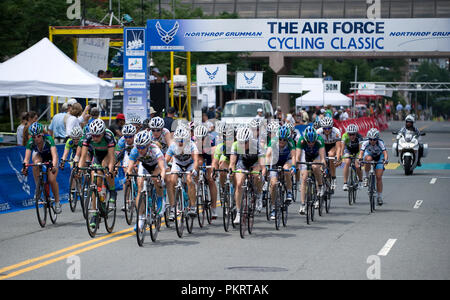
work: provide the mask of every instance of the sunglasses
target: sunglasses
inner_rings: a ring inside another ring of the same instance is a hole
[[[181,139],[174,140],[178,143],[184,143],[184,140],[182,139]]]
[[[282,138],[278,140],[282,142],[286,142],[289,140]]]
[[[373,139],[369,138],[369,141],[377,141],[377,139]]]
[[[124,138],[127,139],[134,138],[134,135],[125,135]]]
[[[350,133],[347,135],[351,136],[355,136],[357,134],[355,133]]]
[[[142,150],[147,148],[149,146],[147,145],[143,146],[136,146],[138,150]]]
[[[98,138],[102,136],[101,134],[99,135],[92,135],[94,134],[90,135],[94,138]]]
[[[152,132],[161,132],[161,129],[152,129]]]
[[[39,134],[37,135],[33,135],[32,138],[39,138],[43,137],[43,134]]]
[[[333,128],[331,127],[327,127],[322,129],[326,130],[331,130]]]

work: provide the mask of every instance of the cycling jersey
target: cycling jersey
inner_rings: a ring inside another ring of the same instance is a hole
[[[227,146],[226,142],[223,142],[216,146],[214,153],[214,157],[216,160],[229,162],[230,160],[230,155],[231,157],[230,151],[227,151]]]
[[[82,146],[82,141],[83,140],[79,139],[78,143],[75,143],[73,139],[71,138],[70,138],[66,141],[65,146],[65,150],[72,150],[71,157],[74,158],[72,157],[76,154],[77,148]]]
[[[87,147],[91,146],[93,152],[93,156],[100,162],[107,156],[108,150],[108,149],[113,148],[115,147],[116,143],[114,137],[114,135],[110,130],[106,129],[104,135],[98,143],[94,142],[91,135],[87,135],[85,140],[83,142],[83,147]]]
[[[278,138],[273,138],[269,143],[268,147],[272,147],[272,160],[278,158],[277,161],[274,161],[274,166],[282,166],[287,162],[292,159],[291,155],[291,151],[296,149],[295,141],[293,139],[289,138],[286,144],[283,148],[280,148]],[[274,147],[271,146],[273,145]]]
[[[330,134],[327,136],[324,132],[323,128],[319,128],[316,133],[322,137],[325,144],[335,144],[336,142],[341,140],[341,133],[339,129],[335,127],[333,127]]]
[[[162,147],[162,149],[161,149],[163,153],[166,153],[169,146],[166,141],[166,135],[170,135],[170,131],[168,129],[164,128],[162,128],[161,131],[161,135],[157,138],[153,136],[153,132],[150,130],[151,141],[160,143]]]
[[[42,138],[43,140],[43,145],[41,149],[40,150],[38,146],[32,137],[29,138],[26,144],[26,149],[33,151],[33,156],[37,154],[39,154],[44,162],[48,162],[52,160],[51,150],[51,146],[52,147],[56,146],[54,140],[50,135],[44,134]]]
[[[325,144],[323,138],[319,135],[318,138],[312,147],[309,147],[308,144],[304,138],[305,137],[301,137],[297,145],[297,148],[301,150],[305,155],[306,160],[307,162],[311,162],[315,160],[319,155],[319,152],[320,148],[324,148]]]
[[[358,153],[359,151],[359,146],[362,141],[363,141],[363,137],[358,133],[356,133],[356,137],[354,141],[352,141],[348,133],[347,132],[343,134],[342,139],[341,139],[344,144],[345,148],[344,149],[344,153],[352,154],[354,155]]]
[[[149,172],[153,172],[155,166],[157,165],[158,161],[164,159],[163,153],[162,152],[158,146],[153,144],[150,144],[147,151],[144,155],[140,155],[138,150],[137,147],[133,147],[129,155],[129,160],[135,162],[140,161],[144,168],[146,168]]]
[[[369,155],[375,157],[379,157],[386,149],[384,142],[380,139],[378,139],[376,144],[375,145],[371,145],[369,140],[365,140],[362,144],[361,147],[361,151],[365,152],[364,153],[364,156]]]
[[[237,155],[237,160],[236,169],[241,169],[248,170],[257,164],[259,158],[264,157],[263,148],[257,139],[251,139],[249,142],[249,149],[245,150],[244,144],[237,141],[233,143],[231,151],[231,155]]]
[[[198,154],[199,152],[194,142],[190,141],[187,144],[182,147],[178,147],[178,143],[174,142],[168,147],[166,154],[173,158],[175,164],[185,167],[191,164],[193,164],[194,160],[193,159],[193,154]]]
[[[212,161],[212,154],[213,156],[212,150],[214,146],[215,148],[215,139],[211,134],[207,134],[203,139],[200,139],[196,137],[192,137],[192,141],[194,142],[197,147],[197,149],[201,149],[201,151],[199,150],[200,151],[203,158],[206,163],[206,165],[211,165]]]
[[[131,145],[127,144],[126,140],[124,136],[122,136],[117,143],[116,147],[115,148],[117,161],[120,161],[125,158],[123,157],[129,156],[129,155],[132,150],[134,146],[134,141]]]

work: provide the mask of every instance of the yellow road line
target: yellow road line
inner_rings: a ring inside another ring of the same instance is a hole
[[[394,170],[395,170],[401,165],[398,163],[388,163],[385,167],[385,169]]]
[[[26,265],[55,256],[74,249],[81,247],[107,239],[130,231],[134,229],[132,228],[128,228],[128,229],[117,232],[101,237],[97,238],[81,243],[72,246],[56,251],[50,253],[36,258],[26,260],[22,262],[0,269],[0,273],[2,273],[19,268]],[[4,279],[4,278],[0,276],[0,279]]]
[[[47,261],[16,271],[9,274],[5,276],[0,276],[0,280],[11,278],[22,274],[28,272],[41,268],[48,265],[65,259],[69,257],[83,253],[111,243],[124,239],[131,236],[136,235],[133,231],[132,233],[125,234],[94,245],[74,251]]]

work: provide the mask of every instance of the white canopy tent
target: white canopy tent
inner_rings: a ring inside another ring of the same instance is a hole
[[[0,96],[25,95],[70,97],[81,98],[92,98],[111,99],[113,96],[113,85],[91,74],[67,56],[45,37],[42,40],[31,47],[0,65]]]
[[[336,92],[325,92],[321,93],[319,92],[311,91],[306,94],[300,97],[296,98],[296,106],[324,106],[328,105],[337,106],[352,106],[352,99],[343,94]]]

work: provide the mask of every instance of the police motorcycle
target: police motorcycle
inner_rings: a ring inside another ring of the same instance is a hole
[[[407,130],[403,132],[392,131],[393,134],[397,135],[396,140],[393,145],[392,149],[393,155],[399,158],[398,161],[402,166],[404,170],[405,175],[412,175],[413,171],[418,165],[419,157],[426,157],[428,152],[428,144],[419,144],[419,135],[415,131]],[[426,134],[421,131],[420,136],[424,136]]]

